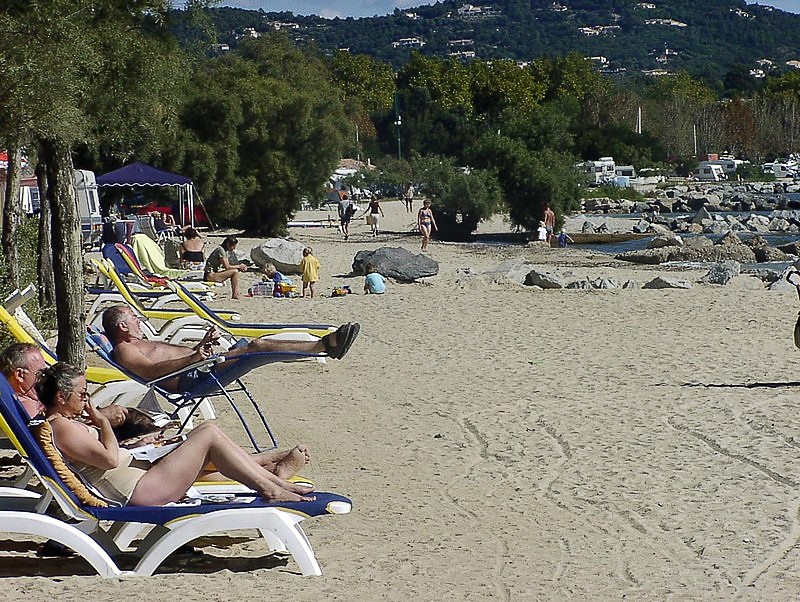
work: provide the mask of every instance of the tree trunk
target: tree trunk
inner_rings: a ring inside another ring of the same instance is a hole
[[[6,272],[13,288],[19,288],[19,278],[20,272],[16,241],[21,220],[20,182],[21,172],[21,151],[18,145],[10,144],[8,150],[7,182],[3,210],[2,250],[4,255]]]
[[[49,201],[47,173],[45,163],[38,161],[36,167],[37,182],[40,193],[40,211],[38,227],[38,246],[37,263],[38,297],[40,307],[52,307],[55,302],[55,290],[53,270],[51,219],[52,214]]]
[[[60,140],[41,140],[42,152],[48,180],[48,199],[52,212],[52,241],[55,300],[58,308],[57,314],[58,340],[56,351],[59,359],[74,365],[82,370],[85,366],[85,344],[86,312],[84,304],[84,283],[82,265],[82,243],[80,221],[74,196],[73,167],[69,145]]]

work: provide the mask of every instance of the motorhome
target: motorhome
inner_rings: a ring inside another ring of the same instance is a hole
[[[774,175],[775,179],[794,178],[800,171],[797,163],[793,162],[776,162],[766,163],[762,166],[762,171],[766,174]]]
[[[611,182],[615,176],[616,166],[613,157],[601,157],[597,161],[586,161],[578,166],[587,176],[589,185],[602,185]]]
[[[82,243],[85,249],[99,247],[102,231],[102,220],[95,176],[92,171],[84,170],[74,170],[74,179],[75,199],[78,213],[81,221]]]

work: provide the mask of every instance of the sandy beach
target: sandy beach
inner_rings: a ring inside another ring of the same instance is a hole
[[[724,287],[697,284],[704,271],[635,266],[582,250],[496,244],[509,227],[500,215],[479,230],[493,245],[432,243],[428,255],[440,263],[439,275],[414,284],[389,283],[385,296],[362,295],[363,277],[347,277],[356,251],[398,245],[419,253],[419,236],[410,233],[416,217],[395,201],[384,203],[384,234],[374,239],[363,219],[355,222],[346,243],[334,227],[291,228],[291,236],[312,247],[323,266],[317,299],[220,298],[211,305],[238,309],[251,322],[361,322],[361,336],[344,361],[272,365],[245,378],[259,395],[281,444],[308,443],[314,459],[304,472],[319,488],[352,497],[351,515],[309,520],[303,523],[325,575],[304,579],[291,558],[270,555],[255,531],[196,541],[199,554],[173,557],[155,577],[103,580],[79,559],[38,559],[33,537],[0,542],[3,598],[31,600],[162,600],[179,594],[203,600],[425,600],[796,599],[800,587],[800,420],[796,408],[799,353],[791,340],[798,302],[794,291],[768,291],[751,276],[740,276]],[[461,274],[463,267],[481,273],[519,257],[570,279],[604,277],[643,284],[661,273],[691,281],[690,290],[540,290]],[[220,404],[221,422],[244,443],[230,412]],[[331,288],[345,284],[357,294],[330,299]],[[325,210],[299,213],[298,220],[328,218]],[[243,251],[259,241],[244,239],[239,246]]]

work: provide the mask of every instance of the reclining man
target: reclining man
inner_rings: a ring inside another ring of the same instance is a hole
[[[45,360],[36,345],[29,343],[13,343],[0,352],[0,372],[5,376],[21,404],[31,418],[44,412],[44,407],[38,397],[34,386],[36,382],[39,371],[47,367]],[[99,409],[100,413],[108,419],[112,427],[120,426],[125,420],[127,415],[127,408],[113,404]]]
[[[199,343],[191,347],[144,339],[140,327],[139,319],[129,306],[117,305],[106,309],[103,313],[102,322],[106,335],[114,346],[114,357],[115,361],[143,379],[152,381],[213,356],[213,346],[219,338],[219,332],[212,326]],[[316,341],[296,341],[261,339],[254,339],[242,346],[236,346],[221,354],[224,358],[229,359],[241,354],[257,352],[291,352],[316,354],[325,352],[330,358],[341,359],[347,353],[358,335],[360,327],[358,323],[347,323],[331,333]],[[183,391],[191,388],[194,383],[204,377],[205,373],[193,370],[166,381],[162,385],[166,390]],[[220,368],[225,368],[225,362],[221,362]]]

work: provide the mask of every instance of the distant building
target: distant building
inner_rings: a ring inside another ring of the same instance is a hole
[[[800,60],[791,60],[786,62],[786,65],[796,69],[800,69]]]
[[[448,56],[453,58],[460,59],[472,59],[476,58],[476,52],[473,50],[464,50],[458,51],[448,53]]]
[[[408,48],[421,48],[427,43],[418,37],[412,37],[410,38],[402,38],[396,41],[392,42],[392,47],[395,48],[403,47]]]
[[[738,16],[745,18],[752,19],[756,18],[755,17],[755,16],[742,9],[738,8],[732,8],[729,10]]]
[[[611,25],[601,26],[586,27],[582,27],[577,30],[584,35],[589,36],[598,36],[602,34],[606,34],[613,33],[621,29],[621,26]]]
[[[634,5],[634,9],[645,10],[651,10],[656,8],[656,5],[651,3],[647,3],[641,2],[643,3],[638,3]]]
[[[471,46],[474,44],[474,40],[470,39],[460,39],[456,40],[452,40],[448,41],[448,47],[462,47]]]
[[[557,2],[554,2],[548,7],[550,11],[557,12],[565,12],[569,9],[567,7]]]
[[[645,22],[646,25],[660,25],[676,27],[687,27],[687,24],[682,22],[671,19],[646,19]]]
[[[660,77],[667,76],[671,74],[668,70],[662,69],[654,69],[650,70],[642,70],[641,73],[648,76],[655,77]]]

